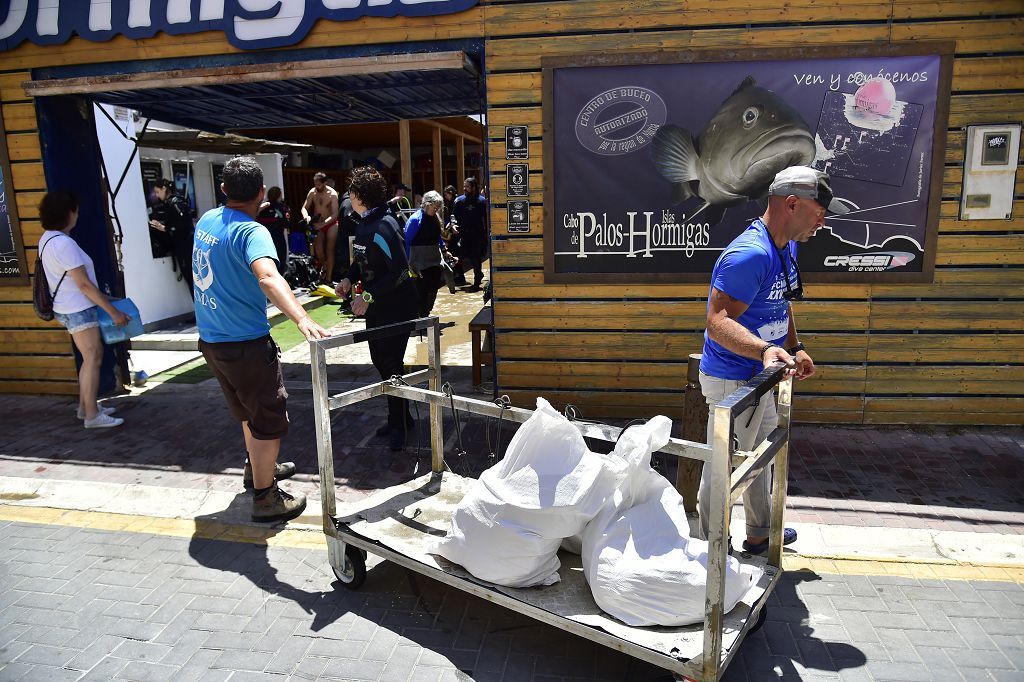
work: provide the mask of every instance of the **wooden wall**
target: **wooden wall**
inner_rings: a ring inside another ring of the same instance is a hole
[[[860,423],[1021,424],[1024,418],[1024,201],[1016,201],[1011,221],[961,221],[957,219],[964,157],[964,125],[1024,120],[1024,7],[1019,0],[995,0],[940,3],[919,1],[822,3],[812,0],[785,3],[725,0],[619,2],[615,1],[499,3],[487,7],[487,72],[493,236],[494,314],[498,362],[498,390],[522,404],[541,394],[556,404],[574,403],[588,416],[644,416],[663,411],[680,417],[687,355],[702,349],[707,285],[545,285],[543,281],[543,182],[541,57],[587,53],[808,45],[923,40],[957,42],[935,282],[921,285],[806,285],[811,300],[796,305],[798,327],[818,366],[818,376],[797,385],[796,418],[801,421]],[[509,236],[505,230],[504,125],[530,124],[531,234]],[[1024,195],[1024,173],[1017,173],[1017,197]]]
[[[57,321],[44,322],[36,317],[31,304],[31,287],[5,287],[0,288],[0,393],[44,393],[77,394],[77,377],[70,337]],[[36,258],[38,242],[43,230],[38,218],[38,203],[45,190],[35,109],[20,87],[20,82],[31,78],[28,71],[9,71],[0,74],[0,103],[10,160],[12,178],[8,179],[8,201],[14,200],[19,217],[26,258],[30,270]]]
[[[571,0],[533,1],[483,0],[477,8],[453,16],[319,22],[300,48],[486,37],[490,174],[499,389],[523,404],[542,394],[557,404],[573,402],[588,416],[680,414],[687,354],[701,350],[706,286],[545,286],[542,271],[542,222],[541,56],[597,52],[756,46],[764,47],[948,39],[957,44],[935,282],[927,285],[808,285],[811,300],[800,304],[797,314],[802,336],[819,363],[819,376],[799,385],[796,400],[798,420],[861,423],[924,423],[1021,424],[1024,414],[1024,202],[1016,201],[1011,221],[957,221],[964,150],[963,125],[1024,120],[1024,11],[1019,0],[963,0],[951,4],[922,0],[820,2],[800,0],[782,4],[758,0]],[[52,65],[238,53],[217,32],[136,41],[118,37],[102,45],[76,39],[59,48],[24,45],[0,55],[0,102],[12,159],[13,183],[30,262],[40,230],[35,209],[44,187],[34,109],[18,86],[31,68]],[[0,288],[0,391],[73,392],[76,388],[66,332],[33,316],[29,288]],[[505,235],[503,126],[529,123],[533,232],[520,236]],[[1023,196],[1024,173],[1017,174],[1018,196]]]

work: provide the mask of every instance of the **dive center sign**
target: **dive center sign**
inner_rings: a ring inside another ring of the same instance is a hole
[[[104,42],[119,34],[135,39],[152,37],[159,31],[176,35],[212,30],[223,30],[232,46],[243,49],[258,49],[290,46],[302,41],[317,19],[343,21],[368,16],[423,16],[456,13],[477,5],[476,0],[50,0],[0,0],[0,49],[10,50],[25,40],[42,45],[65,43],[73,34],[95,42]]]

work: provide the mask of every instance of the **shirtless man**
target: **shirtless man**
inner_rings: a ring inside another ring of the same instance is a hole
[[[308,193],[301,210],[302,217],[317,230],[314,246],[314,255],[323,268],[321,276],[323,282],[330,283],[334,262],[334,254],[338,233],[339,197],[338,192],[326,184],[327,175],[318,171],[314,176],[314,186]]]

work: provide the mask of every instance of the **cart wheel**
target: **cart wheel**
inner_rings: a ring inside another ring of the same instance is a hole
[[[768,609],[767,605],[765,605],[760,610],[757,622],[752,626],[748,632],[748,635],[756,632],[763,626],[766,621]]]
[[[366,578],[366,566],[365,559],[366,553],[358,548],[351,545],[347,545],[345,555],[345,566],[343,570],[332,567],[333,572],[342,585],[348,589],[353,590],[357,589],[362,586]]]

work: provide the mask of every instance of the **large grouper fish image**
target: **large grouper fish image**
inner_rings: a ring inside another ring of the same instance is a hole
[[[725,101],[695,139],[687,130],[675,125],[666,125],[659,129],[652,142],[653,159],[658,172],[673,184],[672,201],[677,204],[696,196],[705,202],[689,219],[703,212],[702,221],[716,225],[727,207],[766,196],[771,182],[779,171],[794,165],[809,165],[815,160],[815,141],[808,125],[795,110],[774,93],[756,85],[754,78],[748,75]]]

